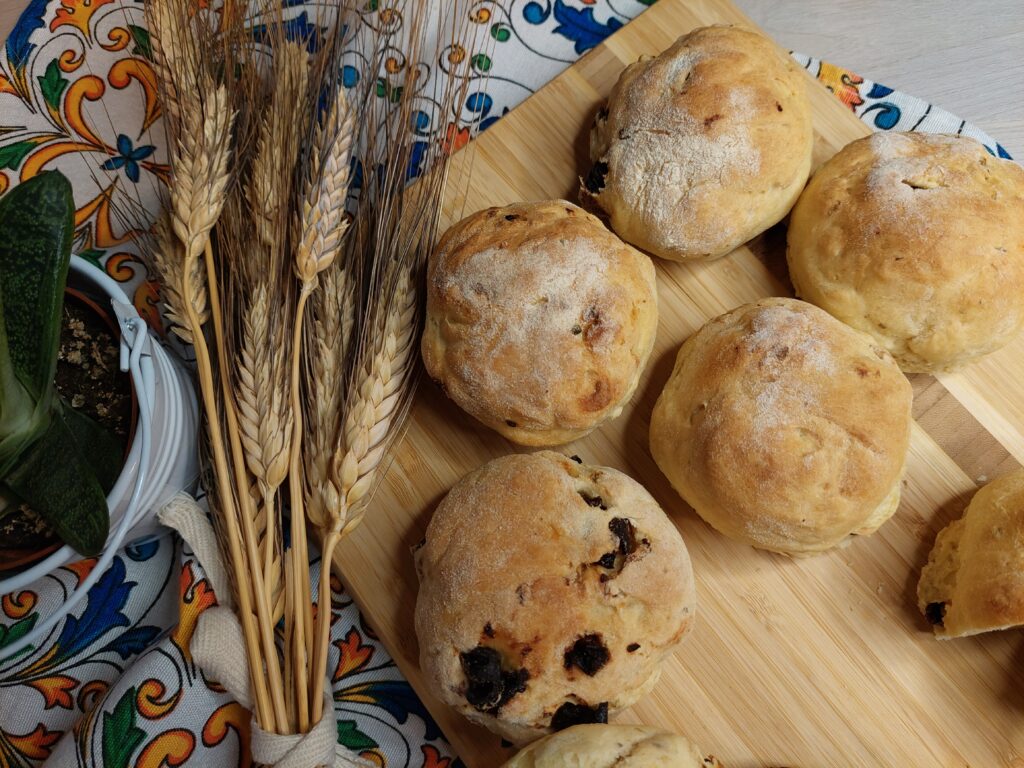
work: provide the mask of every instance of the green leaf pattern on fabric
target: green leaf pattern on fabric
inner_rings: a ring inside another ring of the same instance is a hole
[[[136,711],[135,704],[136,688],[131,686],[122,696],[114,708],[113,712],[103,714],[102,739],[103,768],[130,768],[132,756],[144,740],[145,732],[136,725]]]

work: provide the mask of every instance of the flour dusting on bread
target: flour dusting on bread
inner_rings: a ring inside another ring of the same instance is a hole
[[[428,314],[422,347],[427,370],[459,405],[511,439],[533,445],[554,445],[570,441],[617,414],[636,386],[653,342],[657,316],[657,299],[653,266],[647,257],[617,239],[596,218],[564,200],[521,204],[478,212],[455,226],[439,245],[429,264]]]

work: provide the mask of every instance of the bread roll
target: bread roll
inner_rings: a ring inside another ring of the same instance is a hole
[[[721,768],[721,764],[712,756],[704,757],[699,749],[683,737],[646,726],[628,725],[578,725],[544,738],[530,745],[505,764],[502,768]]]
[[[807,180],[810,171],[813,139],[809,105],[805,93],[805,75],[776,45],[758,33],[738,27],[712,26],[689,32],[656,58],[644,58],[625,69],[595,121],[590,140],[591,167],[582,180],[582,196],[593,201],[609,215],[612,228],[624,239],[662,258],[676,260],[705,259],[723,256],[776,223],[788,213]]]
[[[932,134],[878,133],[847,145],[815,174],[793,211],[788,230],[788,258],[790,274],[798,296],[825,309],[849,325],[871,334],[879,345],[891,352],[903,370],[910,372],[952,371],[1006,344],[1024,326],[1024,170],[1014,162],[993,157],[974,139]]]
[[[460,480],[438,506],[415,558],[420,581],[415,616],[421,668],[435,695],[471,719],[519,745],[577,723],[606,722],[608,715],[631,704],[657,683],[661,663],[691,628],[695,607],[694,584],[689,554],[677,529],[642,486],[614,469],[584,465],[552,451],[497,458]]]
[[[1024,624],[1024,470],[1018,470],[994,480],[976,492],[962,518],[952,523],[939,533],[918,584],[919,606],[939,638],[962,637],[992,630],[1006,629]]]
[[[486,209],[464,219],[446,232],[429,260],[426,328],[422,340],[422,355],[428,373],[462,409],[512,441],[533,447],[563,444],[587,434],[598,425],[617,416],[633,394],[652,347],[657,324],[657,298],[653,263],[648,257],[620,241],[592,215],[566,201],[549,201]]]
[[[864,334],[849,328],[816,307],[793,299],[772,298],[745,305],[710,321],[681,346],[672,374],[654,408],[650,433],[652,456],[675,488],[700,516],[722,533],[753,546],[792,555],[808,555],[833,547],[852,534],[866,535],[877,529],[897,509],[911,426],[911,387],[889,354]]]

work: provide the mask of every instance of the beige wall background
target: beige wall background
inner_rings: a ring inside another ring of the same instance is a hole
[[[782,45],[845,66],[865,76],[933,102],[980,126],[1003,144],[1017,158],[1024,159],[1024,4],[1021,0],[977,0],[969,3],[953,0],[733,0]],[[0,39],[4,39],[26,3],[22,0],[0,0]]]

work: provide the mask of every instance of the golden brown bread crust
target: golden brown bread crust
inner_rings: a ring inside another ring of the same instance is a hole
[[[630,705],[657,682],[661,660],[673,651],[691,627],[696,603],[690,557],[676,528],[642,486],[614,469],[583,465],[554,452],[543,452],[499,457],[461,479],[438,506],[415,558],[420,580],[415,616],[421,667],[435,694],[466,716],[519,745],[547,734],[556,711],[566,702],[595,708],[605,701],[612,712]],[[467,678],[460,655],[480,646],[500,652],[502,669],[512,676],[525,669],[525,690],[515,694],[495,712],[479,709],[467,702]],[[589,674],[565,656],[579,640],[596,635],[609,657]]]
[[[871,534],[895,511],[910,435],[912,390],[889,354],[874,344],[867,335],[849,328],[820,309],[794,299],[772,298],[745,305],[708,322],[680,348],[673,372],[653,411],[651,426],[651,451],[659,466],[683,498],[718,531],[754,546],[793,555],[812,554],[836,545],[852,533]]]
[[[579,725],[546,737],[530,745],[502,767],[505,768],[723,768],[713,756],[704,757],[698,748],[682,736],[646,726],[615,725]]]
[[[976,492],[962,518],[952,523],[939,533],[918,585],[919,607],[932,624],[938,638],[953,638],[1024,625],[1024,468],[998,478]]]
[[[634,391],[653,344],[657,323],[657,297],[653,264],[647,256],[622,242],[593,216],[567,201],[557,200],[486,209],[465,218],[444,233],[428,264],[427,318],[421,348],[427,372],[460,407],[507,438],[523,445],[547,446],[568,443],[618,415]]]
[[[645,58],[626,68],[612,91],[606,109],[599,112],[591,135],[590,157],[594,165],[583,180],[582,195],[595,201],[610,217],[612,228],[624,239],[656,255],[675,261],[723,256],[782,219],[796,200],[810,173],[813,135],[803,72],[766,37],[740,27],[716,26],[695,29],[656,58]]]
[[[977,140],[962,137],[922,134],[879,133],[851,143],[817,171],[792,212],[788,233],[789,271],[798,296],[821,307],[852,326],[869,333],[893,355],[904,371],[951,371],[1006,344],[1024,325],[1024,169],[1011,161],[992,157]]]

